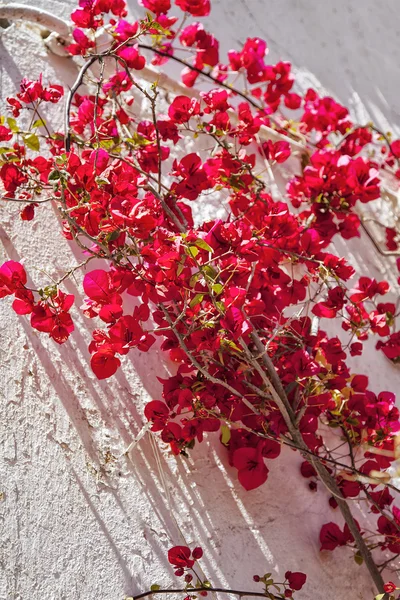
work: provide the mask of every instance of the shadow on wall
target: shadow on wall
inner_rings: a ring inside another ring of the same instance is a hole
[[[305,571],[309,574],[307,593],[310,598],[319,593],[322,580],[326,591],[324,600],[334,600],[338,597],[335,575],[340,569],[344,581],[351,581],[351,590],[370,590],[362,569],[354,569],[346,550],[330,555],[319,555],[318,533],[321,525],[328,520],[335,520],[335,513],[329,513],[327,497],[323,491],[315,497],[299,474],[300,457],[294,462],[291,451],[284,451],[279,459],[270,464],[270,477],[267,486],[249,493],[239,488],[234,470],[228,467],[224,450],[213,436],[193,452],[194,461],[171,457],[148,432],[129,453],[124,452],[143,428],[143,404],[148,399],[160,397],[160,387],[156,376],[165,376],[170,368],[158,347],[145,354],[131,352],[114,378],[103,382],[97,381],[90,372],[87,346],[95,323],[76,316],[77,326],[70,343],[60,347],[32,329],[25,318],[20,318],[21,325],[34,353],[47,375],[47,380],[76,430],[102,494],[109,494],[120,514],[129,519],[138,518],[126,504],[126,496],[120,492],[127,482],[144,497],[164,531],[153,531],[151,522],[143,521],[143,532],[156,560],[169,572],[165,551],[171,544],[192,543],[207,549],[204,565],[208,577],[215,583],[252,587],[252,574],[270,571],[281,577],[286,569]],[[362,70],[358,76],[365,84],[353,88],[348,81],[359,65],[345,67],[340,57],[350,48],[354,23],[340,17],[341,11],[351,9],[341,0],[336,14],[332,7],[315,2],[315,14],[305,2],[293,0],[279,1],[245,0],[235,3],[224,0],[214,3],[212,30],[224,16],[225,32],[232,31],[232,39],[223,41],[224,46],[236,45],[235,35],[264,35],[280,56],[296,59],[305,82],[317,76],[323,85],[330,85],[345,103],[355,91],[366,99],[366,108],[379,115],[387,110],[379,89],[386,89],[391,106],[395,105],[391,91],[378,68],[368,63],[373,81]],[[145,573],[133,572],[111,526],[88,490],[88,485],[74,468],[70,457],[65,453],[72,474],[91,513],[95,519],[115,557],[118,568],[116,580],[122,580],[125,594],[133,594],[150,586]],[[6,57],[3,67],[16,86],[23,75],[38,76],[41,61],[48,61],[64,85],[71,85],[77,73],[72,61],[39,52],[40,61],[34,65],[30,56],[20,65],[0,44],[0,55]],[[365,273],[379,277],[388,266],[370,247],[362,254],[346,244],[346,252],[352,251],[352,262]],[[0,232],[7,259],[20,260],[21,239],[13,234],[13,223]],[[82,300],[81,291],[70,279],[64,284],[69,293],[75,294],[78,306]],[[336,32],[343,36],[334,42],[340,47],[334,62],[329,50]],[[131,551],[141,556],[143,539],[131,539]],[[94,407],[97,416],[95,426],[88,418],[88,406]],[[380,50],[397,47],[387,36]],[[353,60],[362,47],[359,39],[356,48],[346,59]],[[394,72],[399,62],[393,57],[387,60]],[[385,6],[386,18],[390,22],[392,2]],[[321,45],[326,34],[326,45],[315,51],[317,35]],[[77,260],[82,260],[82,255],[71,247]],[[339,76],[347,68],[349,72],[346,78]],[[102,434],[104,430],[110,435],[107,442]],[[364,1],[364,11],[373,3]],[[266,12],[265,23],[258,16]],[[324,55],[329,66],[324,70]],[[23,34],[20,43],[27,43]],[[48,216],[43,231],[50,221]],[[297,46],[302,53],[295,54]]]
[[[70,343],[60,347],[32,329],[26,319],[21,316],[20,321],[34,353],[46,372],[48,381],[77,431],[96,477],[101,492],[110,494],[121,515],[131,516],[119,492],[121,478],[130,480],[133,485],[140,485],[140,493],[144,496],[167,535],[168,543],[162,547],[155,541],[160,532],[151,532],[151,522],[144,524],[145,529],[150,530],[152,551],[167,572],[171,569],[166,560],[166,548],[171,544],[199,544],[208,549],[204,563],[207,577],[224,585],[251,587],[252,574],[270,570],[278,577],[285,569],[309,571],[310,553],[319,559],[320,571],[318,578],[333,582],[333,565],[340,564],[344,557],[330,555],[320,558],[318,551],[318,534],[320,526],[327,520],[327,497],[322,505],[310,507],[313,497],[305,481],[299,475],[300,458],[295,465],[290,451],[269,465],[271,470],[268,485],[249,494],[238,487],[235,471],[227,466],[226,455],[214,436],[193,453],[193,462],[181,458],[173,459],[159,449],[159,442],[149,433],[126,457],[123,452],[138,434],[143,426],[142,411],[143,397],[159,397],[160,387],[156,380],[162,366],[160,352],[152,351],[144,355],[133,351],[129,357],[136,371],[131,381],[124,373],[132,373],[127,360],[115,377],[105,382],[95,381],[89,371],[88,337],[93,327],[92,322],[78,325]],[[147,587],[149,582],[139,574],[130,572],[124,556],[80,476],[75,472],[70,456],[65,457],[71,464],[70,469],[92,514],[98,523],[107,543],[115,556],[126,593],[133,594]],[[78,383],[100,414],[99,425],[121,440],[119,456],[114,456],[111,471],[105,460],[105,447],[87,418],[87,409],[81,405],[80,397],[71,381]],[[20,261],[21,257],[3,229],[0,234],[8,259]],[[79,290],[70,280],[66,284],[67,292],[75,294],[78,305],[82,299]],[[132,539],[132,552],[140,553],[142,540]],[[359,571],[360,589],[366,585]],[[290,565],[288,568],[288,542],[291,548]],[[307,518],[298,520],[302,511]],[[303,555],[306,543],[309,555]],[[77,263],[83,258],[76,252]],[[294,490],[297,500],[293,504]],[[314,584],[310,581],[309,592]]]

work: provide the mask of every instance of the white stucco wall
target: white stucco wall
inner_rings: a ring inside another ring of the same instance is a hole
[[[159,397],[160,389],[156,377],[165,373],[164,358],[156,349],[147,354],[129,353],[116,377],[100,383],[89,371],[87,347],[94,324],[74,311],[76,330],[70,342],[60,347],[13,313],[10,300],[0,301],[0,559],[0,599],[118,600],[149,588],[151,583],[172,583],[173,577],[165,553],[172,544],[187,543],[205,547],[204,570],[214,584],[256,588],[251,575],[272,570],[277,579],[288,569],[308,573],[307,586],[298,595],[299,600],[371,600],[374,593],[365,569],[354,564],[345,548],[320,556],[318,535],[322,523],[341,518],[328,507],[326,492],[312,493],[298,471],[301,458],[287,452],[270,464],[270,478],[265,486],[249,493],[241,489],[216,438],[200,446],[189,461],[161,452],[159,441],[146,434],[128,456],[123,453],[142,428],[144,401]],[[398,4],[395,0],[354,2],[310,0],[214,0],[211,16],[206,20],[222,41],[225,51],[252,35],[268,39],[272,57],[293,60],[301,84],[323,86],[353,108],[362,122],[367,112],[381,127],[395,127],[398,114],[398,82],[400,61]],[[81,256],[58,233],[57,217],[49,206],[41,207],[34,224],[20,221],[15,205],[0,205],[0,260],[24,258],[27,270],[35,281],[44,281],[40,268],[54,276],[78,262]],[[1,98],[12,94],[22,76],[43,73],[45,79],[71,85],[77,73],[71,60],[47,54],[36,28],[18,24],[0,33]],[[363,273],[397,282],[392,264],[378,255],[368,240],[340,248]],[[375,353],[359,362],[360,372],[367,372],[375,389],[398,389],[399,371]],[[73,3],[69,1],[41,0],[26,2],[67,18]],[[82,289],[72,280],[65,281],[65,288],[82,300]],[[55,108],[52,122],[60,122],[61,113]]]

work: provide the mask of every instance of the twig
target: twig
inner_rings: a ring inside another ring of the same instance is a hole
[[[77,78],[75,82],[69,92],[68,95],[65,109],[64,126],[65,148],[66,152],[70,151],[71,142],[70,127],[70,113],[72,101],[74,96],[76,92],[83,82],[83,78],[86,72],[92,65],[92,64],[98,60],[98,56],[92,56],[88,61],[84,63],[80,70]]]
[[[267,598],[266,593],[258,592],[254,592],[241,590],[229,589],[214,587],[200,587],[198,588],[168,589],[150,590],[137,595],[132,596],[132,600],[139,600],[142,598],[159,594],[185,593],[187,595],[203,591],[212,592],[231,594],[236,595],[240,597],[246,597],[246,596]]]
[[[220,81],[209,73],[188,63],[184,60],[176,56],[172,55],[157,48],[146,44],[139,43],[138,46],[140,48],[149,50],[160,56],[165,57],[174,61],[207,78],[215,83],[219,86],[224,88],[246,100],[251,105],[258,110],[263,111],[263,106],[258,103],[246,94],[236,89],[231,87],[230,85]]]
[[[167,310],[161,303],[157,307],[163,311],[166,319],[177,338],[182,348],[194,366],[206,379],[215,384],[224,387],[235,396],[240,398],[247,407],[255,414],[259,414],[259,411],[239,392],[228,383],[213,376],[199,363],[188,348],[181,334],[179,333],[171,319]]]
[[[384,582],[380,572],[372,557],[371,553],[360,532],[351,511],[334,478],[322,463],[319,457],[312,457],[304,452],[304,457],[314,468],[318,474],[322,482],[330,492],[335,496],[342,515],[355,541],[357,547],[374,582],[379,593],[384,593]],[[267,353],[263,344],[257,333],[253,332],[251,335],[257,349],[262,355],[262,360],[267,370],[278,397],[276,401],[287,426],[290,434],[302,453],[307,446],[299,429],[295,424],[295,416],[280,379],[276,371],[271,359]]]

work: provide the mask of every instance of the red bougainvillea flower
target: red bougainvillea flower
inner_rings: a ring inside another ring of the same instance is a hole
[[[197,547],[193,549],[192,554],[193,558],[196,560],[197,560],[201,559],[203,555],[203,551],[201,547]]]
[[[59,102],[59,100],[64,96],[64,90],[62,86],[55,84],[49,84],[49,86],[44,88],[41,98],[42,100],[50,102],[54,104]]]
[[[155,400],[148,403],[145,407],[145,415],[148,420],[153,422],[151,429],[153,431],[161,431],[165,426],[168,420],[169,415],[169,411],[167,405],[163,402]]]
[[[3,125],[0,125],[0,140],[1,142],[8,141],[12,138],[13,134],[12,131]]]
[[[20,214],[21,219],[25,221],[29,221],[33,220],[35,213],[35,207],[39,206],[38,205],[37,203],[30,203],[25,206],[22,210]]]
[[[306,581],[307,577],[304,573],[300,572],[295,572],[287,571],[285,574],[285,578],[288,582],[289,585],[292,590],[296,590],[297,591],[301,589],[304,585]]]
[[[391,151],[396,158],[400,158],[400,140],[394,140],[390,145],[390,147]]]
[[[175,575],[179,576],[183,576],[186,570],[192,568],[196,560],[199,560],[203,555],[203,551],[201,547],[195,547],[191,553],[190,547],[182,546],[175,546],[168,550],[168,560],[175,568]],[[192,576],[190,574],[185,576],[185,581],[189,583],[192,579]]]
[[[173,164],[173,175],[182,178],[179,182],[174,184],[171,188],[178,196],[191,200],[195,200],[201,192],[209,188],[211,185],[199,155],[195,153],[192,153],[185,156],[179,163],[175,160]]]
[[[332,522],[329,523],[324,525],[323,526],[320,533],[321,550],[328,550],[332,551],[339,546],[345,545],[347,541],[344,534],[339,527],[339,526]]]
[[[230,63],[230,67],[235,71],[239,71],[243,66],[246,70],[248,80],[251,84],[264,81],[268,78],[269,72],[264,62],[264,58],[267,53],[267,45],[265,41],[259,38],[248,38],[245,43],[241,52],[229,51],[228,55]]]
[[[390,521],[385,515],[380,516],[377,523],[378,527],[377,528],[380,533],[385,536],[385,544],[390,551],[396,554],[400,552],[400,536],[398,528],[400,524],[400,511],[397,507],[393,506],[392,509],[393,517]]]
[[[195,560],[191,558],[191,551],[189,547],[183,546],[176,546],[168,550],[168,559],[170,563],[176,567],[183,568],[190,568],[195,564]]]
[[[13,294],[18,289],[23,288],[27,281],[27,276],[24,267],[19,263],[15,261],[6,261],[0,268],[0,297],[2,297]]]
[[[19,101],[26,104],[41,100],[47,102],[58,103],[65,93],[63,87],[57,84],[49,84],[47,87],[42,84],[42,75],[40,75],[38,80],[31,81],[27,79],[23,79],[20,85],[20,92],[16,95]]]
[[[185,12],[190,14],[195,17],[201,17],[208,16],[210,12],[210,0],[175,0],[175,4]]]
[[[91,362],[91,367],[94,373],[98,379],[106,379],[115,374],[121,363],[119,359],[115,355],[112,349],[106,347],[100,349],[92,355]]]
[[[129,68],[137,70],[142,70],[146,63],[145,56],[140,55],[137,44],[134,46],[124,47],[118,51],[118,55],[122,60],[123,65]]]
[[[355,303],[363,302],[367,299],[372,299],[376,295],[383,295],[387,293],[389,289],[389,284],[385,281],[380,282],[378,283],[375,279],[371,279],[367,277],[360,277],[357,288],[354,289],[350,297],[350,300]]]
[[[376,349],[381,349],[384,354],[388,358],[392,360],[397,360],[400,356],[400,332],[396,332],[391,334],[387,340],[383,342],[379,340],[376,345]]]
[[[140,0],[139,3],[145,8],[153,12],[157,15],[164,13],[166,13],[170,10],[171,6],[171,0]]]
[[[31,326],[39,331],[47,332],[51,338],[59,344],[61,344],[65,342],[74,329],[74,325],[71,317],[68,311],[71,307],[74,301],[74,296],[71,294],[65,294],[59,289],[55,294],[33,306],[31,316]]]
[[[315,90],[309,89],[305,96],[305,111],[301,119],[307,130],[316,130],[321,132],[325,136],[332,131],[339,131],[344,134],[351,123],[349,119],[349,113],[347,109],[339,104],[331,97],[320,97]]]
[[[200,114],[200,103],[196,99],[192,99],[186,96],[182,95],[175,97],[168,109],[168,114],[171,120],[175,123],[182,124],[188,121],[193,117]]]
[[[388,250],[394,251],[398,249],[398,244],[400,240],[399,234],[395,228],[390,227],[386,227],[385,230],[385,235],[386,239],[385,243]]]
[[[386,583],[385,583],[383,587],[384,587],[384,591],[387,593],[391,593],[397,590],[398,589],[394,583],[392,582],[388,582]]]
[[[95,46],[95,43],[91,40],[89,38],[81,29],[74,29],[72,33],[73,38],[75,43],[73,43],[67,46],[66,49],[69,53],[75,56],[82,55],[86,54],[88,50],[89,50]]]
[[[260,151],[260,154],[268,160],[275,161],[278,163],[283,163],[290,157],[291,151],[289,143],[285,141],[272,142],[270,139],[262,144]]]
[[[233,466],[238,469],[238,479],[242,486],[248,491],[256,488],[263,484],[267,480],[269,471],[264,462],[261,449],[257,448],[238,448],[233,455]]]
[[[27,181],[27,177],[23,171],[15,164],[9,163],[4,163],[0,170],[0,177],[3,183],[5,190],[11,194],[15,192],[19,186],[23,184]]]
[[[124,42],[135,36],[138,30],[138,23],[136,22],[132,24],[122,18],[121,20],[119,20],[115,29],[115,35],[119,42]]]

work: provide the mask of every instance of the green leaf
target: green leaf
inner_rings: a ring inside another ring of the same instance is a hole
[[[235,342],[226,338],[222,340],[223,345],[226,346],[227,346],[235,351],[241,353],[241,349],[235,344]]]
[[[116,143],[112,140],[114,139],[104,139],[100,141],[99,146],[104,149],[112,149],[115,144]]]
[[[67,156],[64,152],[62,155],[55,157],[55,163],[59,166],[64,166],[65,163],[67,159]]]
[[[151,28],[156,30],[160,33],[165,35],[169,35],[170,33],[170,31],[162,26],[162,25],[154,21],[152,22]]]
[[[108,234],[107,238],[109,242],[116,240],[120,235],[121,231],[118,229]]]
[[[19,130],[16,119],[9,117],[8,116],[7,121],[8,127],[14,132],[18,132]]]
[[[48,180],[51,181],[57,181],[61,178],[61,174],[59,170],[55,169],[52,171],[51,171],[48,177]]]
[[[213,280],[215,280],[215,279],[217,275],[217,271],[210,265],[205,265],[202,269],[203,273]]]
[[[0,154],[3,154],[11,151],[13,149],[5,147],[1,147],[0,150]]]
[[[221,428],[221,442],[223,445],[227,445],[230,440],[231,436],[231,432],[228,426],[226,425],[222,425]]]
[[[38,119],[33,123],[32,128],[43,127],[46,125],[45,121],[41,119]]]
[[[196,274],[192,275],[189,281],[189,284],[192,289],[196,284],[198,280],[201,276],[201,273],[194,273]]]
[[[199,254],[199,250],[194,246],[189,246],[187,249],[188,254],[193,258],[197,258],[195,257]]]
[[[96,177],[95,180],[97,184],[97,185],[101,186],[102,185],[109,185],[110,183],[110,182],[107,178],[103,177]]]
[[[25,135],[24,139],[26,146],[30,149],[34,151],[39,151],[40,149],[40,144],[39,139],[36,134],[32,133]]]
[[[225,287],[221,284],[217,283],[217,284],[212,285],[212,289],[215,294],[217,295],[221,294],[224,288]]]
[[[360,553],[361,552],[357,552],[354,556],[354,558],[355,562],[359,565],[362,565],[363,563],[363,558]]]
[[[205,294],[196,294],[190,303],[190,307],[192,308],[199,304],[203,301],[204,295]]]
[[[1,161],[1,165],[0,166],[6,163],[20,163],[21,160],[19,156],[13,158],[9,158],[5,161]]]
[[[159,590],[161,586],[158,584],[153,584],[150,586],[150,590],[152,591],[156,591]]]
[[[375,596],[374,600],[381,600],[385,597],[385,593],[381,594],[377,594],[379,595]]]
[[[143,136],[135,132],[132,137],[128,138],[125,138],[125,141],[133,145],[138,146],[145,146],[151,144],[152,142]]]
[[[195,245],[200,248],[205,250],[211,253],[213,253],[213,249],[209,246],[209,244],[202,239],[201,240],[200,238],[195,241]]]
[[[216,306],[221,313],[225,313],[225,304],[224,306],[223,302],[215,302]]]

